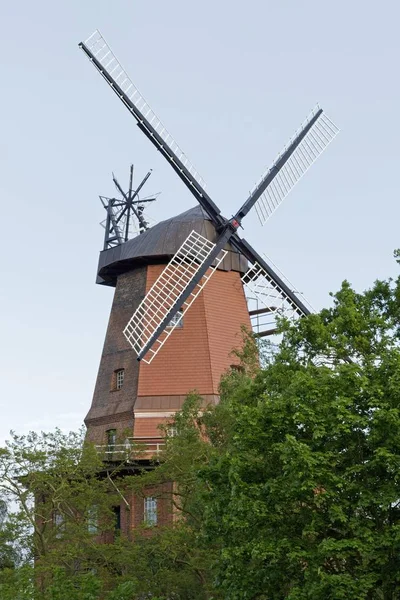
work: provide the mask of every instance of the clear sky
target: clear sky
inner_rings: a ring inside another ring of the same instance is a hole
[[[2,91],[0,97],[0,194],[2,209],[0,412],[0,440],[12,429],[22,432],[32,429],[78,428],[90,406],[113,290],[95,285],[94,280],[103,233],[98,223],[105,217],[97,195],[113,195],[111,170],[126,184],[130,162],[134,162],[139,177],[154,169],[146,191],[162,193],[151,214],[158,221],[192,207],[195,200],[137,128],[135,122],[78,48],[78,43],[99,28],[140,90],[208,183],[208,191],[227,217],[235,212],[252,186],[317,101],[341,129],[340,134],[262,229],[254,215],[246,218],[244,234],[260,253],[267,253],[317,309],[330,303],[329,291],[336,291],[345,277],[361,292],[376,279],[398,274],[391,252],[400,245],[399,168],[399,4],[394,0],[298,1],[232,0],[173,1],[73,0],[66,2],[20,0],[0,3],[0,30]]]

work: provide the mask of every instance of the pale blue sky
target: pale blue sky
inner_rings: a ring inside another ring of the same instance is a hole
[[[134,81],[208,183],[208,191],[227,217],[237,210],[248,190],[318,101],[342,131],[263,229],[252,215],[244,221],[244,235],[261,253],[266,252],[317,309],[329,303],[329,291],[336,291],[345,277],[362,291],[376,278],[397,275],[391,251],[400,245],[399,226],[399,52],[399,3],[392,1],[339,0],[330,3],[313,0],[270,2],[258,0],[189,2],[77,0],[0,3],[1,87],[0,190],[2,213],[0,411],[0,439],[12,428],[22,432],[31,428],[78,427],[90,406],[113,290],[94,285],[97,260],[103,234],[98,224],[103,217],[98,194],[113,194],[111,170],[124,182],[133,161],[140,176],[154,168],[148,191],[163,191],[152,213],[158,221],[193,206],[193,198],[136,127],[134,121],[76,46],[98,27]]]

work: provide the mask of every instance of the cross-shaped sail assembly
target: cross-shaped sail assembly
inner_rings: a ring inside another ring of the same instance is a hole
[[[243,285],[268,309],[281,314],[306,315],[310,313],[310,309],[248,242],[239,236],[237,232],[242,220],[254,206],[263,224],[338,133],[338,129],[320,107],[316,107],[253,189],[242,206],[230,220],[223,218],[220,210],[205,190],[204,180],[138,90],[100,33],[97,31],[79,46],[135,118],[140,129],[166,159],[209,216],[217,233],[217,239],[213,243],[193,231],[188,237],[139,305],[124,331],[125,336],[135,351],[139,360],[151,361],[179,323],[179,310],[183,314],[187,311],[223,259],[228,243],[250,262],[251,266],[243,278]]]

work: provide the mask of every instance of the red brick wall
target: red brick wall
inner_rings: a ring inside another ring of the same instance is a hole
[[[106,443],[105,430],[113,428],[117,429],[118,436],[122,436],[125,429],[133,430],[133,409],[136,398],[139,372],[139,365],[133,352],[123,334],[123,330],[145,293],[146,277],[146,268],[142,267],[119,276],[111,310],[91,407],[85,420],[88,430],[87,436],[89,440],[99,444]],[[114,371],[121,368],[125,369],[124,386],[119,390],[113,390]]]
[[[133,530],[145,528],[144,517],[144,496],[131,494],[125,498],[128,502],[129,508],[121,498],[120,509],[121,530],[117,534],[124,535],[131,539]],[[164,526],[172,523],[174,519],[174,514],[172,502],[172,497],[173,483],[165,483],[161,485],[148,487],[144,491],[144,495],[154,497],[157,498],[157,526]],[[116,532],[113,528],[109,530],[101,532],[97,538],[100,543],[114,543]],[[149,527],[150,533],[153,527]]]
[[[250,323],[247,307],[239,272],[232,272],[217,271],[213,276],[185,315],[183,327],[175,329],[157,355],[149,365],[142,362],[140,366],[138,390],[138,396],[151,396],[184,395],[193,390],[197,390],[202,395],[218,393],[218,387],[221,375],[234,361],[230,355],[231,350],[240,344],[240,328],[243,323],[250,328]],[[148,290],[162,271],[164,266],[148,266],[146,290]]]
[[[184,317],[184,325],[181,329],[177,327],[149,366],[143,362],[140,366],[138,392],[138,396],[183,395],[196,388],[201,394],[213,394],[213,388],[210,363],[209,345],[205,319],[204,302],[201,294]],[[148,266],[146,289],[148,290],[165,267],[161,265]]]
[[[157,499],[157,526],[162,526],[172,523],[173,519],[173,514],[171,498],[172,487],[172,483],[166,483],[159,486],[150,487],[146,489],[146,495],[156,497]],[[130,522],[132,530],[144,526],[144,498],[141,496],[135,496],[132,501],[131,518]]]
[[[156,417],[140,417],[135,419],[135,437],[146,437],[150,438],[155,437],[161,437],[159,426],[168,422],[168,418]]]
[[[242,342],[241,326],[244,325],[251,330],[251,325],[245,296],[239,273],[232,271],[228,272],[218,271],[204,288],[203,293],[210,357],[211,370],[214,388],[217,392],[222,374],[233,364],[237,364],[237,358],[231,355],[233,349],[241,346]]]

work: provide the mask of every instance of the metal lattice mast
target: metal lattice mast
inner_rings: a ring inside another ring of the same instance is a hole
[[[135,190],[133,188],[134,165],[130,166],[129,186],[127,194],[123,189],[116,178],[114,174],[111,175],[115,186],[122,198],[111,198],[100,195],[100,199],[107,212],[106,220],[102,223],[105,229],[104,250],[125,242],[130,238],[134,230],[138,228],[139,233],[142,233],[149,228],[149,224],[145,219],[143,213],[145,204],[156,200],[156,197],[139,198],[139,193],[150,176],[152,171],[148,172]],[[137,228],[134,225],[135,218],[137,222]]]

